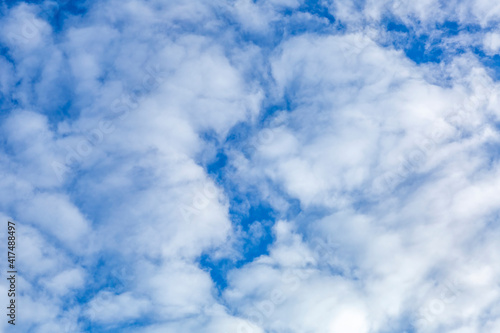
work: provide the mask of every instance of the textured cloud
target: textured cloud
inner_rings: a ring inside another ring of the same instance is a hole
[[[498,213],[500,209],[498,154],[499,108],[496,55],[500,46],[496,25],[499,6],[487,1],[434,2],[258,1],[171,1],[129,1],[16,3],[2,6],[0,74],[1,112],[0,217],[18,222],[19,302],[19,329],[28,332],[223,332],[248,333],[279,332],[495,332],[499,325]],[[0,282],[0,292],[6,295],[7,282]]]

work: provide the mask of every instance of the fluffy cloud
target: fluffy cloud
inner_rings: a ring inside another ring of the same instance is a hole
[[[493,332],[498,326],[498,210],[498,87],[493,68],[485,67],[499,48],[495,30],[464,30],[448,36],[440,25],[448,20],[462,27],[489,27],[497,21],[498,6],[490,2],[466,1],[441,6],[434,0],[415,3],[372,1],[362,4],[326,1],[316,5],[300,1],[219,1],[149,2],[135,1],[87,3],[78,9],[62,2],[53,9],[59,14],[44,16],[50,3],[15,5],[3,8],[0,84],[5,113],[1,118],[0,189],[2,219],[15,219],[19,226],[20,329],[38,332],[116,331],[153,332],[405,332]],[[429,34],[424,50],[440,47],[444,59],[418,63],[405,43]],[[270,216],[251,216],[249,206],[269,205]],[[398,34],[386,28],[386,18],[409,31]],[[0,289],[5,295],[7,285],[2,281]]]
[[[408,62],[403,53],[380,47],[366,37],[355,34],[335,37],[301,36],[284,43],[272,62],[273,73],[281,93],[292,102],[290,111],[277,114],[269,123],[273,139],[260,144],[248,160],[240,154],[233,164],[241,172],[236,176],[253,184],[278,183],[285,193],[299,199],[302,211],[296,220],[290,221],[305,239],[291,247],[283,245],[278,235],[267,256],[262,256],[243,270],[232,274],[226,297],[255,325],[269,331],[332,332],[343,329],[354,332],[398,331],[413,327],[420,332],[451,331],[460,326],[469,331],[481,331],[485,324],[480,314],[494,304],[496,296],[487,297],[480,290],[484,287],[496,294],[495,277],[496,265],[477,254],[497,246],[494,241],[477,242],[477,237],[494,232],[499,207],[498,196],[488,188],[495,188],[499,162],[487,147],[498,146],[498,134],[496,126],[497,111],[489,106],[496,101],[497,87],[472,57],[467,65],[459,57],[443,70],[454,78],[452,87],[429,72],[435,68]],[[295,270],[297,283],[288,287],[281,273],[291,267]],[[289,265],[296,251],[306,258],[302,265]],[[314,311],[308,311],[309,304],[322,304]],[[276,292],[284,293],[286,297],[276,298]],[[324,217],[317,219],[318,208]],[[315,293],[313,285],[324,293]]]

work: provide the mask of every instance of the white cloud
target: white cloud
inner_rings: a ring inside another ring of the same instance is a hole
[[[488,51],[491,54],[497,54],[500,48],[500,34],[493,32],[489,33],[487,33],[484,37],[483,43],[484,45],[484,49]]]
[[[92,321],[96,323],[101,323],[115,325],[119,324],[124,321],[136,319],[147,311],[149,304],[148,300],[135,297],[129,292],[117,295],[111,294],[113,293],[102,291],[92,299],[89,304],[89,308],[86,310],[87,314]]]
[[[23,53],[26,52],[30,52],[37,48],[42,47],[48,35],[50,35],[52,31],[51,26],[46,22],[40,19],[36,16],[37,12],[37,6],[22,3],[19,5],[14,7],[10,12],[8,17],[2,21],[2,31],[3,31],[1,39],[6,45]]]
[[[338,37],[320,37],[312,35],[291,38],[273,60],[273,73],[281,92],[293,101],[290,112],[280,116],[271,142],[260,145],[248,161],[242,157],[233,164],[241,171],[237,177],[259,185],[269,180],[280,185],[288,195],[298,199],[305,210],[297,220],[289,222],[308,237],[290,248],[276,240],[268,256],[262,256],[238,272],[232,273],[226,298],[263,329],[282,331],[289,329],[302,332],[342,328],[348,318],[358,318],[351,330],[360,332],[388,330],[397,318],[410,317],[410,324],[425,332],[447,330],[474,320],[472,331],[480,331],[480,315],[497,297],[490,258],[480,263],[481,270],[470,265],[467,253],[473,248],[472,258],[482,258],[477,252],[490,251],[495,242],[485,241],[480,244],[475,240],[496,222],[499,208],[497,197],[489,188],[495,188],[499,163],[491,161],[491,152],[483,147],[498,144],[497,129],[487,120],[497,116],[488,106],[495,98],[497,87],[483,72],[475,61],[466,64],[459,58],[445,69],[456,79],[451,87],[439,80],[430,82],[428,72],[432,67],[413,65],[400,53],[377,46],[368,39],[349,35]],[[312,267],[300,270],[302,274],[283,302],[271,301],[273,289],[286,289],[280,273],[286,270],[270,266],[277,261],[286,267],[294,257],[294,251],[313,257]],[[299,304],[320,304],[332,299],[330,318],[304,312]],[[326,264],[306,250],[308,241],[322,238],[327,249]],[[338,285],[343,285],[348,311],[333,300],[341,294]],[[324,208],[326,217],[319,219],[306,211],[315,207]],[[397,177],[380,188],[375,184],[391,172]],[[343,43],[358,46],[356,51],[344,57]],[[489,298],[481,293],[481,282],[494,292]],[[458,285],[450,297],[449,283]],[[267,311],[251,304],[268,304]],[[312,289],[315,285],[325,293],[317,294]],[[359,213],[354,204],[360,204]]]
[[[284,37],[273,45],[263,38],[275,25],[312,19],[312,15],[294,12],[302,1],[271,1],[103,2],[90,6],[84,16],[67,18],[61,31],[54,33],[48,23],[30,16],[38,11],[36,5],[21,5],[7,10],[2,41],[9,49],[9,60],[1,60],[0,88],[3,94],[11,96],[17,106],[2,118],[1,210],[16,217],[19,224],[21,276],[24,324],[37,332],[76,331],[84,319],[114,330],[143,319],[153,321],[150,326],[133,329],[146,332],[348,332],[362,333],[398,330],[397,323],[407,320],[421,332],[480,332],[498,327],[498,252],[499,170],[495,152],[498,144],[498,87],[474,55],[467,52],[440,64],[415,64],[401,51],[376,43],[385,37],[379,25],[385,10],[392,10],[407,25],[422,21],[419,33],[448,19],[488,26],[498,20],[496,3],[464,0],[452,8],[433,1],[392,3],[371,0],[363,7],[343,1],[325,4],[337,20],[346,24],[346,34],[297,33],[282,32]],[[220,148],[229,156],[225,180],[243,193],[252,188],[259,200],[270,202],[280,219],[273,225],[273,241],[267,252],[228,273],[228,287],[219,294],[214,280],[198,261],[201,255],[232,260],[243,258],[235,249],[240,237],[262,237],[265,225],[255,221],[246,234],[230,221],[230,191],[212,180],[200,164],[213,158]],[[226,137],[242,124],[250,128],[246,151],[236,150]],[[495,34],[477,33],[489,55],[499,51]],[[102,284],[115,266],[129,267],[126,273],[117,274],[118,286]],[[30,34],[29,43],[16,44],[9,36],[19,31]],[[88,293],[94,295],[85,305],[72,302],[73,295]],[[444,42],[464,44],[473,36],[464,34]],[[287,214],[293,200],[300,204],[300,214]],[[276,102],[281,110],[265,115],[265,109]],[[53,168],[55,161],[63,167],[58,174]],[[104,276],[94,275],[97,265]]]
[[[498,4],[485,0],[466,0],[443,3],[435,0],[426,0],[417,2],[406,0],[396,0],[392,1],[384,0],[372,0],[362,4],[355,4],[348,1],[326,1],[330,10],[334,16],[349,24],[349,28],[359,28],[363,26],[363,19],[372,22],[379,22],[389,15],[393,15],[398,19],[407,24],[418,29],[433,29],[435,24],[441,24],[447,21],[454,21],[466,24],[477,24],[483,27],[491,26],[497,23],[500,17],[500,13]]]
[[[71,269],[62,272],[56,275],[51,281],[46,283],[46,288],[50,291],[56,294],[60,295],[69,294],[67,293],[74,289],[79,289],[84,286],[85,282],[85,277],[84,272],[80,269]]]

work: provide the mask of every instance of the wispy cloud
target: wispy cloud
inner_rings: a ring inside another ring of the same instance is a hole
[[[250,1],[108,1],[76,3],[70,1],[3,4],[0,13],[0,130],[0,215],[19,224],[19,330],[29,332],[340,332],[495,332],[500,328],[498,312],[498,240],[499,186],[498,37],[499,6],[490,1],[426,2],[394,1],[347,2],[284,0]],[[0,290],[4,296],[8,287],[4,278]],[[5,228],[0,228],[0,237],[7,237]],[[8,333],[6,320],[0,326]]]

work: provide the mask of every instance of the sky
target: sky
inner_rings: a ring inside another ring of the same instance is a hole
[[[95,332],[174,333],[479,333],[500,332],[500,3],[484,0],[351,0],[167,0],[44,1],[3,1],[0,7],[0,222],[0,239],[7,240],[7,221],[16,221],[17,305],[16,326],[0,321],[0,332],[69,333]],[[0,299],[5,308],[8,303],[7,258],[1,262]]]

